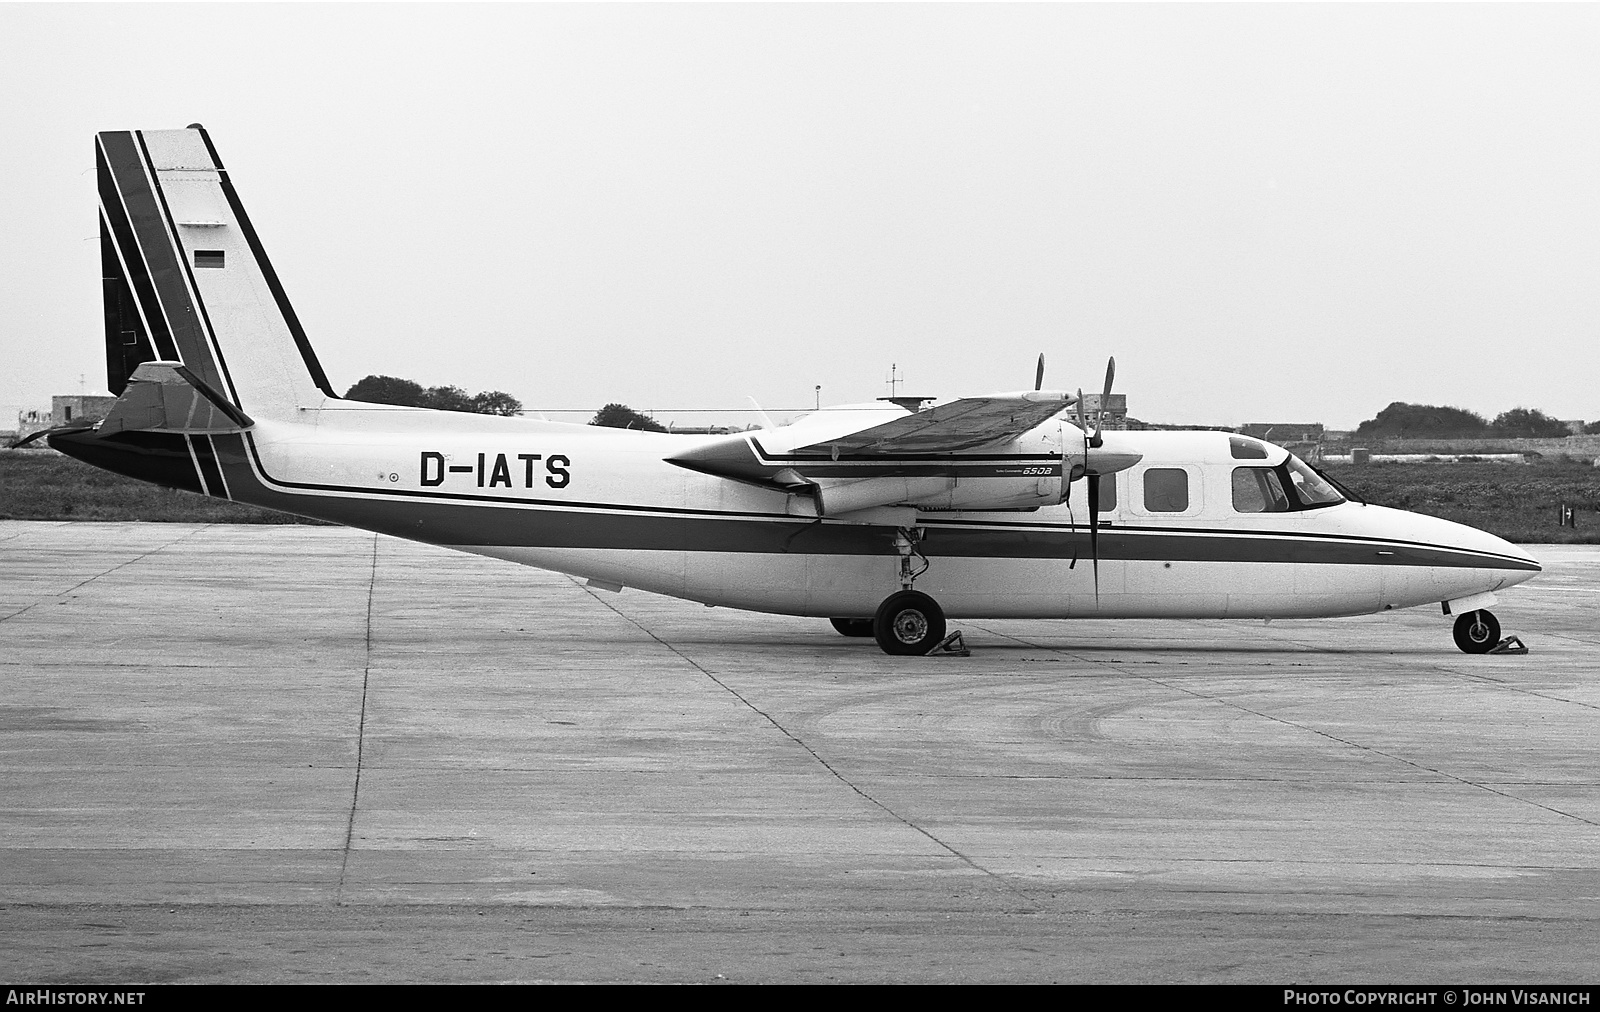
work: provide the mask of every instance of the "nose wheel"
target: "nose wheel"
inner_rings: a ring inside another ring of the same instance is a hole
[[[1492,613],[1486,610],[1478,610],[1461,614],[1455,621],[1453,632],[1455,642],[1461,651],[1471,654],[1486,654],[1499,643],[1501,631],[1498,621]]]

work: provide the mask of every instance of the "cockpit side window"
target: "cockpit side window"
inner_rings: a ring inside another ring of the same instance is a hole
[[[1236,467],[1232,473],[1232,498],[1234,509],[1241,513],[1287,512],[1292,508],[1276,469],[1265,467]]]
[[[1283,466],[1292,485],[1292,491],[1304,509],[1310,509],[1342,503],[1347,501],[1333,486],[1297,457],[1291,454]]]

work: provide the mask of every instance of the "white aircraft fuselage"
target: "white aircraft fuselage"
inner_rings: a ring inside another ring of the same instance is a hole
[[[666,460],[683,449],[721,439],[459,415],[445,428],[438,412],[343,404],[308,424],[260,423],[250,437],[245,501],[574,575],[613,587],[630,587],[720,606],[817,617],[868,616],[899,586],[893,526],[807,515],[805,497],[686,470]],[[1117,432],[1118,444],[1143,453],[1140,463],[1117,475],[1113,507],[1100,513],[1099,589],[1096,593],[1082,483],[1067,503],[1025,511],[918,511],[929,569],[916,583],[953,617],[1077,618],[1082,617],[1268,618],[1355,615],[1492,593],[1535,575],[1539,565],[1526,551],[1477,529],[1410,512],[1352,502],[1293,512],[1238,512],[1233,501],[1232,471],[1241,465],[1281,464],[1290,454],[1267,443],[1265,461],[1233,459],[1226,432]],[[1141,493],[1149,469],[1182,469],[1189,478],[1189,505],[1179,512],[1148,509]]]

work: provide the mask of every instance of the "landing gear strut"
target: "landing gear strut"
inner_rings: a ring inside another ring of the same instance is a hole
[[[1472,654],[1481,654],[1490,652],[1500,641],[1500,626],[1495,616],[1487,610],[1478,610],[1461,614],[1455,621],[1453,634],[1456,645],[1464,652]]]
[[[911,590],[916,579],[925,573],[930,565],[929,561],[917,546],[926,534],[922,527],[898,527],[893,544],[900,556],[899,569],[899,578],[903,590]],[[920,561],[920,567],[913,559]]]
[[[925,533],[921,527],[899,527],[896,533],[894,543],[899,556],[899,578],[902,590],[890,596],[880,605],[872,622],[872,632],[881,649],[891,655],[925,655],[946,637],[946,624],[942,609],[934,599],[913,589],[914,581],[926,572],[930,564],[918,546]]]

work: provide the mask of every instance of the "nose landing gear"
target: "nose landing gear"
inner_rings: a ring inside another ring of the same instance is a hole
[[[1490,611],[1481,609],[1460,614],[1454,624],[1453,634],[1456,645],[1464,652],[1471,654],[1481,654],[1490,652],[1499,644],[1501,630],[1497,619]]]

